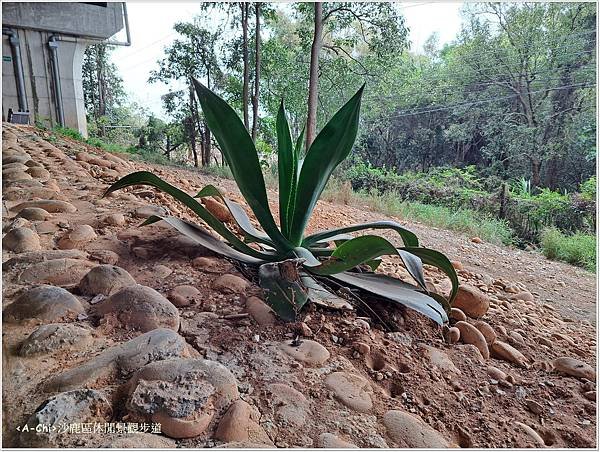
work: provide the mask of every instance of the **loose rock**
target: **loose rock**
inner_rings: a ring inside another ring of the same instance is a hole
[[[465,314],[462,310],[453,307],[452,309],[451,307],[450,317],[452,320],[459,321],[466,321],[467,319],[466,315]]]
[[[105,217],[103,221],[107,224],[109,225],[116,226],[120,226],[125,224],[126,222],[124,215],[119,213],[114,213],[116,214],[111,214]]]
[[[486,314],[490,305],[488,296],[486,295],[478,289],[474,287],[466,285],[459,286],[457,295],[453,303],[453,307],[461,309],[467,316],[474,318],[479,318]]]
[[[493,356],[506,361],[511,362],[518,365],[518,366],[528,368],[526,357],[520,352],[508,344],[498,340],[497,340],[492,344],[491,349]]]
[[[466,344],[471,344],[478,348],[480,352],[484,359],[489,359],[489,351],[486,340],[482,333],[478,329],[466,322],[460,321],[455,325],[460,331],[461,341]]]
[[[594,368],[587,364],[577,359],[568,357],[561,357],[554,360],[552,363],[556,371],[564,374],[579,378],[584,378],[592,381],[596,381],[596,373]]]
[[[444,351],[435,348],[424,344],[419,344],[419,348],[424,354],[432,364],[441,370],[445,373],[453,373],[457,375],[461,374],[460,370],[456,367],[451,359],[447,355]]]

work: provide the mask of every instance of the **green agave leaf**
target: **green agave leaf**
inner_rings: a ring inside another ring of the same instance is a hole
[[[378,258],[377,258],[364,262],[364,264],[369,266],[373,272],[375,272],[382,262],[382,259]]]
[[[305,259],[303,265],[309,267],[313,267],[321,265],[321,263],[310,250],[302,247],[295,247],[294,250],[294,254],[299,258]]]
[[[354,236],[350,234],[336,234],[336,235],[329,237],[327,240],[316,242],[315,245],[320,246],[327,246],[329,242],[334,242],[336,243],[345,241],[350,240],[354,238]]]
[[[259,267],[259,281],[260,287],[265,291],[265,300],[270,307],[274,310],[277,315],[286,321],[295,321],[299,312],[308,300],[308,291],[301,283],[299,278],[291,278],[285,270],[282,273],[282,265],[293,265],[291,260],[282,262],[266,263]]]
[[[222,99],[193,78],[193,82],[207,123],[229,165],[235,180],[240,190],[262,227],[280,250],[287,251],[293,248],[289,241],[283,236],[277,226],[269,208],[264,180],[254,143],[240,119],[233,109]]]
[[[344,272],[336,275],[331,275],[330,278],[337,280],[345,284],[353,286],[373,294],[384,298],[392,302],[403,305],[425,315],[441,325],[449,320],[442,306],[433,298],[419,291],[417,287],[384,275],[371,273],[354,273]]]
[[[190,238],[206,248],[218,254],[237,260],[246,264],[257,265],[265,261],[239,252],[213,236],[207,231],[198,225],[180,219],[176,217],[165,217],[152,215],[141,225],[148,225],[162,220],[186,236]]]
[[[312,267],[308,269],[311,273],[323,275],[330,275],[349,270],[363,263],[370,261],[383,255],[398,255],[402,260],[407,270],[423,290],[427,291],[424,279],[421,261],[418,257],[411,254],[403,250],[399,250],[385,238],[373,235],[363,235],[346,241],[337,248],[332,254],[330,259],[324,262],[319,267]]]
[[[455,298],[459,287],[459,281],[455,270],[448,258],[441,252],[431,249],[420,247],[404,247],[403,249],[414,255],[418,256],[424,264],[435,266],[445,273],[448,276],[452,283],[452,289],[449,304],[451,305]]]
[[[294,163],[292,178],[293,181],[292,186],[292,190],[290,194],[289,202],[287,212],[287,220],[286,222],[287,226],[286,237],[290,238],[289,237],[290,231],[289,231],[291,223],[293,219],[296,202],[298,179],[300,171],[301,164],[300,157],[302,145],[304,141],[305,130],[304,126],[296,142],[294,150]]]
[[[214,185],[207,185],[200,190],[194,198],[200,198],[212,196],[220,198],[224,203],[230,212],[236,222],[244,232],[245,235],[253,239],[253,241],[273,246],[272,240],[263,232],[256,229],[243,208],[238,204],[224,197],[220,191]]]
[[[152,173],[145,171],[140,171],[129,174],[117,181],[108,188],[103,195],[103,197],[110,193],[129,186],[136,185],[147,185],[152,186],[168,194],[192,210],[214,230],[240,251],[244,253],[259,259],[272,260],[270,256],[259,252],[250,247],[241,240],[194,198],[181,190],[173,186]]]
[[[276,119],[276,127],[278,147],[278,166],[279,188],[279,203],[280,223],[283,234],[287,236],[289,234],[288,219],[288,212],[292,201],[292,194],[295,190],[296,183],[295,174],[297,170],[297,161],[295,151],[293,147],[288,121],[287,120],[283,101],[282,100]]]
[[[357,231],[371,229],[391,229],[398,233],[402,239],[405,246],[409,247],[418,247],[419,242],[416,235],[398,223],[393,221],[378,221],[337,228],[319,232],[308,236],[302,241],[303,246],[309,246],[319,242],[325,241],[337,235]]]
[[[332,309],[345,310],[353,310],[353,307],[347,300],[332,293],[312,277],[306,274],[302,274],[301,277],[302,284],[308,289],[308,296],[310,301],[318,305]]]
[[[364,84],[353,97],[341,108],[325,126],[315,139],[307,153],[301,168],[298,183],[294,212],[291,224],[289,237],[291,242],[297,244],[301,243],[304,230],[315,206],[334,169],[345,159],[351,150],[357,134],[361,100]]]

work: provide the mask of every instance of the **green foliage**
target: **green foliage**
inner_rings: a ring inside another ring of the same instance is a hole
[[[563,261],[583,267],[592,272],[596,272],[596,236],[581,233],[577,233],[572,235],[563,234],[555,228],[546,228],[541,235],[541,243],[543,252],[546,257]]]
[[[268,204],[264,178],[256,149],[246,129],[235,112],[225,101],[194,79],[194,83],[205,119],[221,149],[238,187],[262,228],[257,229],[241,206],[225,198],[215,186],[206,186],[194,198],[149,172],[132,173],[113,184],[106,193],[132,185],[146,184],[158,188],[183,203],[226,240],[229,245],[216,239],[201,227],[173,217],[150,217],[145,224],[162,220],[212,250],[250,265],[259,266],[259,281],[266,293],[266,301],[286,320],[294,320],[312,291],[326,293],[328,277],[359,287],[364,292],[385,297],[389,301],[413,308],[441,324],[447,321],[447,312],[458,287],[458,280],[451,264],[443,254],[420,247],[416,236],[397,223],[384,221],[346,227],[305,236],[304,230],[320,195],[335,169],[349,154],[357,134],[362,88],[344,105],[322,129],[302,159],[300,151],[301,138],[292,141],[283,104],[278,120],[279,191],[283,194],[280,226],[276,225]],[[360,276],[351,272],[364,263],[369,264],[387,254],[399,255],[418,286],[412,286],[395,279],[375,274]],[[424,281],[422,262],[436,266],[448,275],[452,282],[453,290],[449,300],[442,300],[428,294]],[[243,241],[197,200],[208,196],[216,198],[226,206],[243,235]],[[371,235],[354,236],[349,233],[369,229],[390,229],[398,233],[405,245],[399,249],[382,237]],[[257,247],[248,246],[252,241]]]
[[[86,141],[83,137],[80,132],[74,129],[67,127],[56,126],[51,130],[54,132],[65,137],[71,138],[71,139],[79,141]]]
[[[580,191],[582,198],[588,201],[596,201],[596,176],[592,176],[587,180],[583,182],[580,186]]]

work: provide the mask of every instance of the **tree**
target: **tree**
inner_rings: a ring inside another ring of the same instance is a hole
[[[91,129],[96,131],[100,136],[104,136],[106,132],[101,124],[109,122],[115,116],[118,109],[123,106],[126,98],[122,80],[115,65],[110,60],[110,54],[112,49],[105,44],[95,44],[86,48],[82,65],[82,80],[84,95],[84,101],[88,117],[88,121],[94,123]]]

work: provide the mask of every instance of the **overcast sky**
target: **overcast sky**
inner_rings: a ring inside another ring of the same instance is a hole
[[[177,22],[190,20],[199,10],[197,2],[193,3],[162,2],[156,3],[127,2],[132,44],[130,47],[117,47],[113,54],[113,61],[117,66],[124,81],[125,89],[132,100],[147,108],[156,115],[164,118],[165,114],[162,109],[161,96],[169,91],[169,87],[161,83],[147,84],[150,71],[157,68],[157,62],[163,55],[164,48],[169,45],[176,36],[172,26]],[[415,2],[401,2],[407,25],[410,30],[410,39],[413,51],[421,52],[424,43],[432,33],[438,32],[440,45],[454,40],[460,28],[460,17],[459,12],[462,2]],[[180,87],[173,85],[175,89]]]

